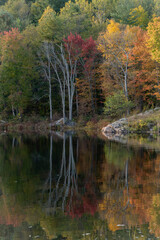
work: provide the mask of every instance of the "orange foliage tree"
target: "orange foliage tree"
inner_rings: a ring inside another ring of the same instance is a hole
[[[144,104],[153,105],[159,98],[160,97],[157,90],[158,90],[159,66],[159,64],[153,60],[152,61],[151,55],[148,48],[146,42],[147,44],[148,37],[146,31],[144,31],[138,27],[136,35],[136,39],[134,43],[134,46],[131,53],[130,59],[130,63],[129,67],[132,74],[132,79],[129,84],[129,90],[130,94],[134,100],[139,105],[142,111]]]

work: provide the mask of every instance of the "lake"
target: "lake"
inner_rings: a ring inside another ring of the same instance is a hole
[[[123,240],[134,239],[144,239],[148,240],[160,238],[160,139],[153,136],[137,137],[128,138],[96,136],[92,134],[76,133],[66,132],[68,133],[53,133],[47,136],[15,134],[2,134],[0,137],[0,240],[27,240],[31,239],[52,240],[106,240],[119,239]]]

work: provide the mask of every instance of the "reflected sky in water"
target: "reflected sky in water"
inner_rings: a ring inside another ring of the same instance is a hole
[[[110,139],[102,137],[88,136],[81,133],[76,134],[68,133],[53,133],[47,137],[32,135],[34,136],[16,135],[0,135],[0,240],[27,240],[31,239],[52,240],[60,240],[65,239],[69,240],[122,239],[160,239],[160,149],[159,139],[144,138]]]

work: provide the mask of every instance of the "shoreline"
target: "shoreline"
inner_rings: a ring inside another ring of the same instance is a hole
[[[46,119],[41,119],[38,115],[35,119],[29,118],[23,121],[21,119],[11,120],[7,122],[0,120],[0,128],[2,132],[8,132],[33,133],[37,133],[45,135],[53,131],[65,132],[66,131],[73,131],[77,132],[82,130],[90,135],[95,135],[100,133],[106,135],[104,134],[115,135],[125,135],[129,136],[133,134],[140,135],[146,134],[149,135],[160,135],[160,108],[156,108],[151,110],[150,110],[123,118],[115,121],[108,117],[102,116],[99,115],[97,119],[94,118],[88,121],[87,120],[79,121],[77,120],[73,126],[67,125],[55,125],[56,121],[51,122]]]

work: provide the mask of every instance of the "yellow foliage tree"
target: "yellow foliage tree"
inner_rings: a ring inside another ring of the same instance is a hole
[[[123,90],[126,98],[128,99],[128,68],[129,60],[132,48],[133,48],[133,43],[134,39],[136,36],[135,32],[135,28],[131,28],[128,26],[126,27],[117,23],[113,20],[110,20],[110,22],[105,32],[100,35],[98,39],[98,48],[102,53],[104,58],[112,72],[112,76],[116,76],[115,85],[118,81],[118,83]]]
[[[148,26],[148,32],[147,30],[148,35],[147,44],[150,50],[151,56],[152,54],[152,59],[160,63],[160,17],[152,19],[154,20],[152,21],[154,22],[150,22]],[[155,87],[157,91],[156,92],[156,96],[159,100],[160,98],[160,81],[159,70],[157,67],[157,83]]]
[[[152,53],[152,58],[158,62],[160,62],[160,17],[156,18],[154,18],[152,23],[151,21],[148,26],[148,37],[149,35],[148,41],[148,45],[150,49],[151,55]]]

